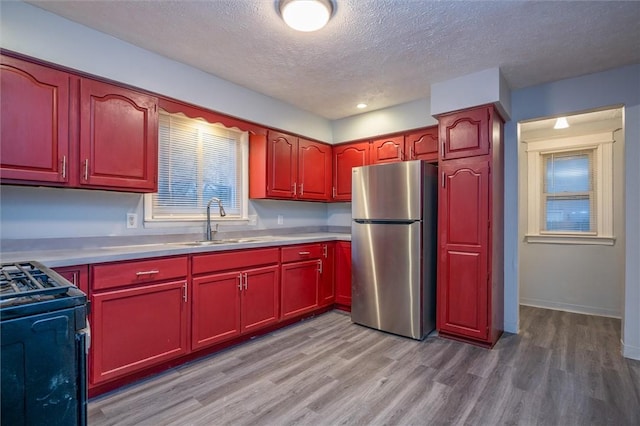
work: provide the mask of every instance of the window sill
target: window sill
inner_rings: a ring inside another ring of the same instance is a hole
[[[607,237],[591,235],[574,235],[570,234],[542,235],[533,235],[529,234],[524,236],[527,243],[548,244],[586,245],[602,245],[613,246],[615,243],[615,236]]]

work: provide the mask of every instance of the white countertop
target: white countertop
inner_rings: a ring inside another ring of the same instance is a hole
[[[59,267],[148,258],[234,250],[268,247],[329,241],[351,241],[351,234],[341,233],[318,232],[318,233],[279,235],[273,236],[243,237],[239,240],[252,240],[233,243],[217,244],[202,246],[190,246],[185,242],[154,243],[150,244],[67,249],[69,248],[7,252],[1,252],[1,259],[2,263],[32,260],[38,261],[49,267]]]

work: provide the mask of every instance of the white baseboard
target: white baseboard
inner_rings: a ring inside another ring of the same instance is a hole
[[[625,345],[623,341],[622,344],[622,355],[627,358],[638,360],[640,360],[640,347],[636,347],[628,345]]]
[[[604,308],[578,305],[560,302],[536,299],[522,298],[520,300],[520,304],[528,306],[543,308],[547,309],[558,310],[576,313],[608,317],[621,319],[621,311]]]

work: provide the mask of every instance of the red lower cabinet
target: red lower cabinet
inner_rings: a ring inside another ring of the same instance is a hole
[[[281,292],[282,318],[284,319],[297,316],[304,313],[316,309],[319,305],[318,295],[320,283],[320,271],[321,259],[314,259],[305,261],[282,264],[282,288]]]
[[[270,248],[197,255],[193,256],[192,262],[193,284],[193,291],[191,345],[192,350],[198,350],[275,323],[279,320],[279,248]]]
[[[335,301],[335,243],[333,242],[322,243],[323,253],[322,258],[321,279],[319,291],[319,306],[327,306],[332,305]]]
[[[82,291],[88,296],[89,294],[89,280],[88,265],[82,265],[80,266],[75,266],[55,268],[54,270],[77,287]]]
[[[163,362],[187,353],[188,349],[187,328],[188,309],[187,284],[185,280],[146,285],[97,293],[92,296],[93,323],[92,328],[92,360],[91,383],[97,384],[129,374],[149,366]]]
[[[341,307],[350,309],[351,305],[351,242],[340,241],[336,243],[336,254],[335,258],[336,262],[335,287],[336,292],[335,299],[336,304]]]
[[[238,272],[230,272],[210,275],[193,279],[193,306],[192,339],[191,348],[196,350],[227,339],[239,335],[241,330],[240,319],[240,299],[242,283],[242,275]]]

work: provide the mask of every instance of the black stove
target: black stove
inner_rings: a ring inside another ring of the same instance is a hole
[[[87,319],[87,299],[85,294],[54,271],[35,261],[0,264],[0,345],[1,349],[0,380],[0,398],[1,426],[62,425],[86,425],[87,411],[87,382],[86,359],[89,342],[89,333]]]
[[[87,304],[86,295],[59,274],[36,261],[25,261],[13,263],[3,263],[0,267],[0,318],[4,320],[32,314],[45,312]]]

